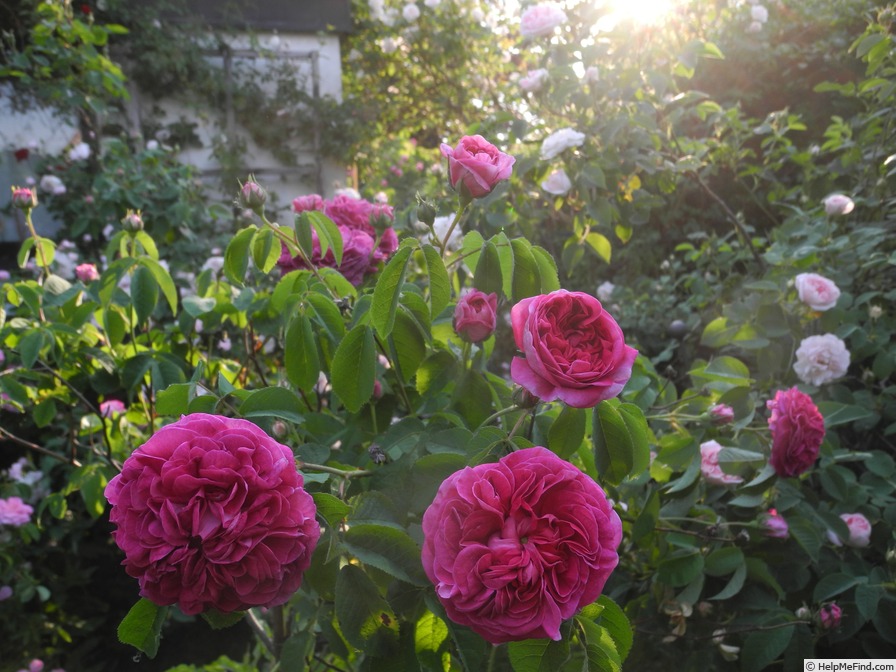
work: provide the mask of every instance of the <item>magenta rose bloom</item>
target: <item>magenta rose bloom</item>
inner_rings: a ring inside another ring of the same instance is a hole
[[[462,137],[455,148],[443,143],[441,147],[441,154],[449,160],[449,178],[451,186],[457,191],[461,191],[461,185],[465,186],[472,198],[481,198],[492,192],[499,182],[510,178],[515,158],[500,151],[480,135]]]
[[[768,421],[773,443],[771,452],[770,463],[778,475],[788,477],[796,476],[804,472],[812,466],[818,457],[820,447],[825,435],[824,418],[809,396],[795,388],[784,391],[778,391],[773,400],[767,401],[767,407],[772,411]]]
[[[455,308],[453,323],[455,331],[466,341],[473,343],[482,342],[494,333],[496,325],[497,293],[486,294],[477,289],[473,289],[461,296]]]
[[[178,604],[185,614],[197,614],[213,608],[225,613],[260,606],[269,607],[285,603],[299,587],[320,534],[314,502],[305,490],[292,452],[249,421],[195,413],[159,430],[126,460],[121,473],[109,482],[104,493],[112,506],[109,520],[118,527],[112,535],[126,557],[123,563],[128,574],[139,580],[141,595],[160,605]]]
[[[617,549],[622,537],[621,521],[609,504],[602,489],[580,470],[541,446],[516,451],[497,462],[463,469],[446,478],[423,517],[422,563],[450,620],[469,627],[492,644],[534,638],[560,639],[560,624],[597,598],[618,561]]]
[[[325,207],[324,201],[319,194],[311,194],[309,195],[302,196],[295,198],[292,202],[294,212],[299,213],[307,211],[323,211]]]
[[[589,408],[604,400],[617,396],[630,378],[637,351],[625,344],[622,330],[597,299],[585,293],[558,290],[552,293],[522,300],[511,309],[511,318],[515,342],[525,357],[512,359],[511,378],[518,384],[543,401],[560,400],[572,407]]]

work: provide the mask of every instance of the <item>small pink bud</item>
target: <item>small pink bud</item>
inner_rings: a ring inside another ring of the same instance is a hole
[[[272,432],[276,438],[282,438],[286,436],[288,430],[287,426],[285,422],[281,420],[276,420],[272,425]]]
[[[375,380],[374,384],[373,395],[374,399],[379,399],[383,396],[382,385],[379,380]]]
[[[241,206],[257,212],[262,211],[267,198],[266,191],[258,184],[251,180],[243,184],[240,192],[239,201]]]
[[[28,188],[14,187],[12,191],[12,205],[18,209],[25,210],[30,210],[37,206],[37,197],[35,192]]]
[[[81,281],[85,283],[91,282],[99,279],[100,275],[95,265],[88,263],[77,265],[75,271],[76,277]]]
[[[735,416],[733,408],[726,404],[716,404],[709,409],[709,413],[714,423],[720,425],[728,424],[733,422]]]
[[[841,624],[842,609],[835,603],[830,603],[821,607],[818,614],[819,621],[823,629],[830,630],[837,628]]]
[[[144,229],[144,223],[139,211],[135,212],[129,210],[126,215],[121,221],[123,229],[130,234],[135,234]]]
[[[767,537],[781,539],[787,539],[789,536],[789,527],[785,519],[777,513],[776,509],[770,509],[762,521],[762,526]]]

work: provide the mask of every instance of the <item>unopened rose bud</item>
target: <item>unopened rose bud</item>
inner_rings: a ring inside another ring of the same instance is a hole
[[[798,619],[803,620],[807,620],[811,618],[812,613],[810,609],[806,606],[802,606],[796,610],[795,614]]]
[[[674,337],[679,337],[684,335],[687,331],[687,326],[685,322],[681,320],[673,320],[669,325],[667,330],[669,334]]]
[[[374,399],[380,399],[383,395],[382,385],[379,380],[375,380],[374,383],[373,395]]]
[[[239,196],[239,204],[243,207],[247,208],[259,214],[263,211],[264,205],[267,199],[267,193],[262,187],[255,182],[250,180],[243,184]]]
[[[417,198],[418,202],[417,211],[417,219],[431,228],[432,227],[437,213],[434,205],[425,200],[418,194]]]
[[[284,438],[286,435],[288,430],[287,426],[285,422],[281,420],[276,420],[272,425],[272,432],[275,437],[280,438]]]
[[[511,395],[514,402],[519,408],[526,409],[534,408],[539,403],[540,399],[522,387],[516,387]]]
[[[393,208],[387,204],[379,203],[374,203],[369,216],[371,226],[379,233],[383,232],[393,224],[394,220]]]
[[[126,215],[121,221],[122,227],[125,231],[133,235],[143,230],[144,228],[144,223],[139,211],[135,212],[129,210]]]
[[[15,208],[27,211],[32,209],[37,206],[37,198],[36,194],[33,190],[28,188],[14,187],[12,190],[12,203]]]
[[[715,424],[722,425],[733,422],[735,416],[733,408],[726,404],[716,404],[709,409],[709,414],[712,420]]]
[[[80,281],[85,283],[97,280],[100,276],[95,264],[85,263],[86,264],[81,264],[76,267],[75,272],[76,276]]]
[[[824,629],[829,630],[836,629],[841,624],[842,610],[835,602],[822,606],[818,614],[819,625]]]

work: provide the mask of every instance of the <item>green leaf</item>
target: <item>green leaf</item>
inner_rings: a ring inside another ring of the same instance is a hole
[[[358,324],[345,336],[334,353],[331,368],[331,381],[334,391],[349,411],[356,412],[369,400],[373,392],[375,378],[376,350],[374,335],[372,330],[367,324]]]
[[[176,416],[186,413],[190,399],[191,389],[196,386],[192,383],[173,384],[158,393],[156,399],[155,410],[159,415]]]
[[[255,235],[252,241],[251,248],[253,261],[258,269],[263,273],[268,273],[274,267],[282,252],[282,247],[280,241],[276,239],[272,230],[267,227],[258,231]]]
[[[750,634],[746,639],[740,653],[741,667],[741,672],[760,672],[764,670],[784,652],[793,636],[794,627],[780,627]]]
[[[816,602],[824,602],[846,591],[856,585],[867,581],[867,577],[854,577],[841,573],[834,573],[823,576],[816,585],[813,591],[813,600]]]
[[[318,515],[322,516],[330,527],[334,528],[338,526],[351,511],[351,507],[343,501],[333,495],[326,493],[318,492],[312,494],[317,510]]]
[[[541,293],[548,293],[560,289],[560,285],[556,262],[550,253],[542,247],[532,246],[531,250],[539,269],[541,288]]]
[[[753,381],[750,377],[749,370],[745,364],[736,358],[728,356],[721,356],[713,359],[710,363],[703,367],[697,367],[688,372],[698,384],[706,383],[707,387],[724,392],[735,387],[749,387]]]
[[[313,331],[311,321],[306,315],[300,314],[293,318],[286,332],[284,345],[285,351],[284,362],[288,380],[299,389],[307,392],[318,382],[320,371],[317,340]]]
[[[588,668],[588,672],[621,672],[621,660],[612,637],[609,631],[587,619],[580,616],[575,619],[584,635]]]
[[[704,557],[698,552],[686,550],[677,552],[660,562],[657,571],[658,580],[667,585],[674,587],[684,586],[690,583],[704,570]]]
[[[337,267],[341,266],[343,257],[343,240],[342,235],[337,225],[329,217],[318,211],[309,211],[308,214],[314,227],[318,234],[318,238],[320,242],[323,256],[328,248],[332,251]]]
[[[569,644],[563,641],[555,642],[548,639],[528,639],[520,641],[513,641],[508,644],[508,655],[514,672],[555,672],[569,657]]]
[[[659,492],[654,490],[648,498],[641,512],[632,527],[631,534],[632,541],[636,542],[650,534],[653,533],[659,519],[659,511],[660,507]]]
[[[426,610],[417,622],[415,628],[415,652],[423,672],[443,672],[441,651],[449,635],[448,625],[443,620],[431,612]]]
[[[341,632],[349,644],[366,653],[373,656],[386,654],[397,645],[399,634],[399,623],[395,614],[380,594],[376,586],[360,567],[349,564],[342,567],[337,578],[335,590],[335,610]]]
[[[548,446],[551,451],[564,459],[568,459],[580,448],[585,436],[587,420],[585,410],[568,406],[564,406],[558,416],[551,425],[548,431]]]
[[[289,389],[282,387],[269,387],[252,391],[243,401],[239,409],[241,416],[247,419],[262,417],[276,417],[295,423],[302,423],[304,418],[301,413],[301,401],[296,393]]]
[[[157,261],[145,257],[140,259],[140,264],[144,267],[149,269],[162,293],[165,297],[173,314],[177,315],[178,295],[176,286],[168,271]]]
[[[224,257],[224,271],[227,278],[233,283],[241,286],[244,282],[249,260],[249,246],[258,229],[254,225],[238,231],[228,244]]]
[[[514,239],[510,241],[513,254],[512,297],[514,302],[537,295],[541,292],[541,284],[540,273],[538,265],[529,243],[524,239]]]
[[[154,658],[158,651],[161,629],[167,615],[168,607],[160,607],[145,598],[141,598],[130,610],[118,626],[117,633],[119,641],[124,644],[130,644],[146,654],[150,658]]]
[[[296,241],[301,251],[307,259],[311,260],[314,254],[313,244],[312,225],[309,212],[305,211],[296,215],[294,221],[294,226],[296,237]],[[327,241],[320,241],[321,254],[321,258],[325,257],[328,246]]]
[[[363,562],[378,568],[403,581],[420,586],[427,585],[428,581],[420,563],[420,550],[416,543],[404,531],[383,525],[369,524],[354,524],[343,535],[343,541],[345,548]]]
[[[438,251],[431,244],[423,244],[421,246],[427,266],[429,281],[429,297],[431,318],[435,319],[450,302],[451,292],[450,280],[446,268]]]
[[[193,295],[183,299],[183,308],[192,318],[197,318],[214,310],[216,305],[216,301],[214,297],[209,297],[203,298]]]
[[[711,600],[723,600],[728,599],[738,594],[743,587],[747,574],[747,570],[746,565],[740,565],[735,570],[726,586],[717,594],[708,598]]]
[[[872,417],[874,414],[874,410],[861,406],[844,404],[832,401],[821,401],[816,404],[824,419],[825,428],[829,429],[833,427]]]
[[[159,287],[151,271],[143,265],[139,265],[134,271],[131,283],[131,297],[137,320],[138,325],[146,321],[157,305],[159,296]]]
[[[812,560],[817,560],[821,548],[822,540],[821,535],[812,523],[804,518],[800,517],[788,517],[789,533],[806,552]]]
[[[879,603],[886,593],[885,589],[879,585],[872,585],[865,584],[856,586],[855,595],[855,602],[860,615],[866,620],[872,619],[876,614]]]
[[[614,642],[621,661],[625,660],[633,645],[634,631],[630,622],[621,607],[605,594],[598,599],[596,604],[604,608],[600,613],[598,623],[609,632]]]
[[[503,289],[503,278],[500,258],[494,242],[488,241],[483,244],[477,265],[474,271],[473,286],[486,294],[495,293],[500,297]]]
[[[21,359],[24,366],[29,369],[33,367],[46,343],[46,334],[42,328],[35,328],[28,331],[21,339],[18,345]]]
[[[734,547],[722,547],[713,551],[706,557],[705,564],[705,574],[712,576],[724,576],[730,574],[740,567],[744,565],[744,555],[740,548]]]
[[[57,410],[55,401],[52,397],[48,397],[35,406],[32,412],[32,416],[36,425],[41,428],[48,426],[56,417]]]
[[[375,286],[371,311],[373,325],[381,339],[387,339],[392,332],[409,259],[412,251],[410,247],[402,247],[395,254],[383,270]]]
[[[604,261],[609,264],[611,259],[612,245],[607,237],[597,232],[590,232],[585,237],[585,243]]]
[[[611,399],[599,403],[594,409],[592,437],[596,463],[599,473],[612,483],[616,485],[629,475],[645,471],[649,464],[649,449],[646,421],[640,409],[633,404],[621,404],[618,399]]]
[[[424,335],[418,323],[404,306],[400,305],[389,341],[396,356],[392,359],[397,362],[401,377],[405,380],[411,380],[426,355],[426,343]]]
[[[201,614],[203,618],[212,628],[217,630],[226,628],[234,625],[244,618],[246,611],[240,611],[225,613],[216,609],[212,609]]]

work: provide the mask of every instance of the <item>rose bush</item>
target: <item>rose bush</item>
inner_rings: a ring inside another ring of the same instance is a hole
[[[185,614],[197,614],[214,608],[225,613],[258,606],[271,607],[285,603],[300,586],[320,534],[312,499],[305,491],[292,452],[248,421],[194,412],[159,430],[124,462],[121,473],[110,481],[104,492],[112,507],[109,520],[117,526],[112,536],[125,555],[126,572],[139,580],[141,594],[159,605],[177,604]]]
[[[423,517],[423,567],[450,619],[473,629],[492,644],[534,638],[560,639],[560,623],[597,599],[618,561],[617,549],[622,537],[622,525],[599,486],[572,465],[540,446],[514,452],[493,464],[485,464],[459,471],[445,480]]]
[[[618,395],[630,377],[637,351],[626,344],[621,330],[613,318],[594,297],[584,293],[559,290],[551,294],[525,299],[512,307],[511,316],[514,339],[523,356],[514,358],[511,365],[512,379],[538,398],[547,401],[560,400],[573,407],[587,408]]]

